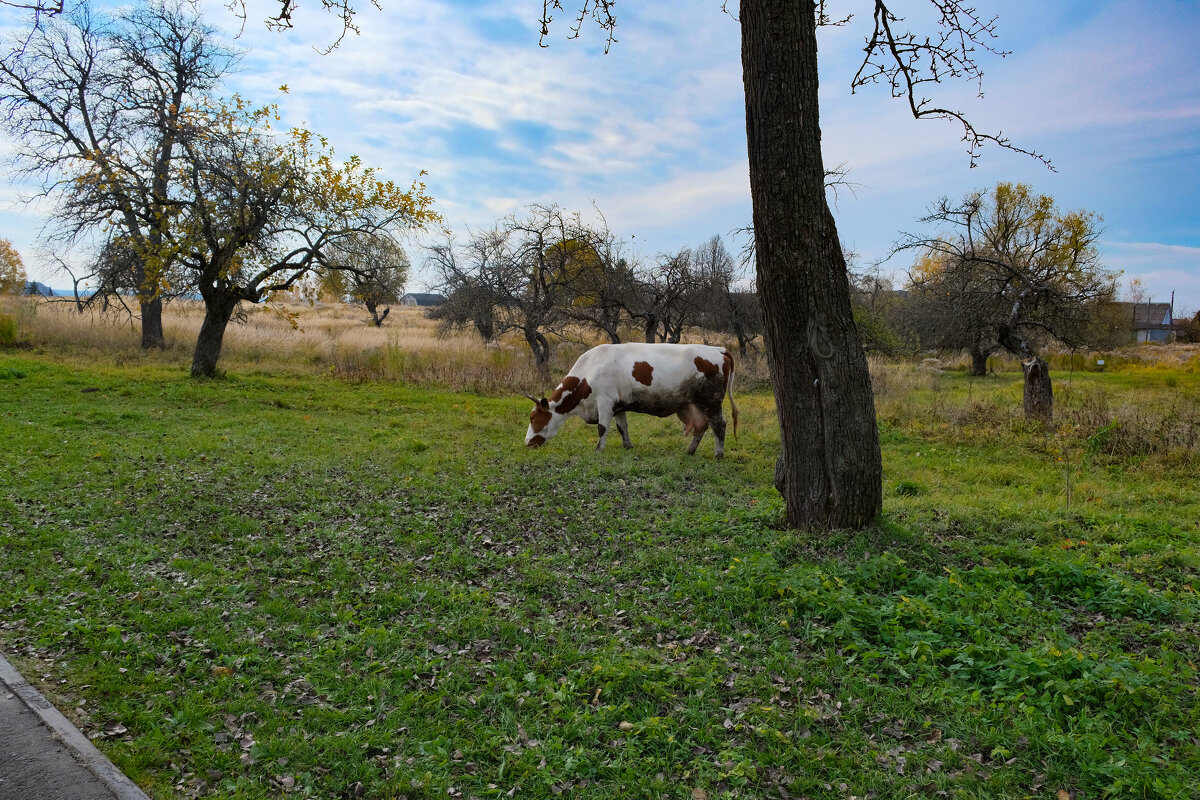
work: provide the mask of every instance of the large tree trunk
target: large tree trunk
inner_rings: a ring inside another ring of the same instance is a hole
[[[236,298],[222,297],[205,297],[205,314],[198,337],[194,353],[191,373],[192,377],[216,377],[217,367],[223,343],[223,335],[238,303]]]
[[[1053,418],[1053,398],[1052,385],[1047,362],[1041,358],[1035,356],[1022,362],[1025,377],[1024,390],[1024,412],[1027,419],[1049,423]]]
[[[365,300],[364,304],[372,317],[372,322],[375,327],[381,327],[383,322],[390,312],[390,306],[384,309],[382,316],[378,312],[379,304],[372,300]]]
[[[972,349],[970,353],[972,361],[970,376],[981,377],[986,376],[987,372],[987,362],[989,357],[988,353]]]
[[[160,349],[165,348],[165,339],[162,318],[163,303],[161,297],[157,296],[151,299],[139,298],[141,322],[141,348],[146,349],[156,348]]]
[[[540,331],[526,331],[525,337],[533,355],[538,373],[543,377],[549,377],[550,343]]]
[[[786,501],[788,526],[800,528],[866,527],[880,514],[882,503],[882,468],[875,413],[866,360],[853,321],[846,268],[834,222],[826,201],[817,109],[818,82],[814,3],[791,0],[742,0],[740,11],[748,141],[759,293],[781,432],[781,453],[776,466],[776,485]]]

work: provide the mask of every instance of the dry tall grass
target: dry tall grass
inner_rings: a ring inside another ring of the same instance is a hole
[[[363,308],[341,303],[288,303],[275,306],[250,306],[226,330],[220,368],[233,373],[249,370],[319,372],[354,381],[382,380],[450,387],[484,394],[533,393],[549,390],[548,382],[564,374],[584,350],[600,341],[578,330],[554,345],[549,378],[538,374],[525,343],[517,337],[486,345],[472,331],[439,336],[436,325],[418,308],[394,306],[383,327],[375,328]],[[0,308],[0,316],[15,321],[15,338],[25,344],[66,357],[117,365],[158,363],[187,368],[203,316],[203,306],[200,302],[179,301],[168,304],[164,313],[165,351],[146,351],[141,348],[138,324],[125,313],[78,312],[70,302],[8,298]],[[760,356],[738,360],[738,387],[745,389],[767,386],[767,370]],[[689,340],[722,343],[703,331],[692,331]],[[291,314],[298,326],[288,321]]]

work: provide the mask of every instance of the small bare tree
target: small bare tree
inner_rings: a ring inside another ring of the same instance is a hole
[[[645,266],[636,273],[628,312],[632,320],[642,327],[645,342],[680,342],[684,326],[695,320],[689,294],[694,285],[692,270],[692,250],[686,247],[673,254],[660,254],[654,264]]]
[[[384,234],[374,235],[356,233],[343,238],[330,248],[327,258],[331,266],[321,269],[320,282],[322,290],[341,299],[346,297],[363,304],[370,314],[374,327],[380,327],[390,312],[390,304],[398,302],[403,293],[410,271],[410,261],[402,246],[392,237]]]
[[[463,245],[452,238],[428,249],[428,261],[440,279],[440,289],[449,302],[430,313],[450,329],[473,325],[486,339],[509,332],[519,333],[530,349],[536,368],[548,375],[552,339],[561,338],[572,317],[568,312],[572,296],[577,296],[570,287],[571,278],[579,270],[580,243],[590,241],[593,235],[577,214],[569,214],[556,206],[532,205],[524,217],[508,216],[488,231],[472,235]]]
[[[631,319],[629,310],[633,303],[636,291],[636,268],[625,254],[623,245],[602,222],[600,226],[587,228],[579,232],[588,236],[588,240],[570,243],[566,255],[569,261],[565,284],[566,313],[571,320],[603,335],[612,343],[620,343],[622,329]]]
[[[748,288],[748,276],[749,260],[736,261],[719,235],[715,235],[693,251],[693,275],[695,284],[690,294],[690,304],[694,307],[697,318],[704,327],[734,336],[737,340],[740,354],[745,358],[750,343],[761,335],[762,323],[756,294]]]

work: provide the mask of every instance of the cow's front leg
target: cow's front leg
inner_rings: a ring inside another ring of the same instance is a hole
[[[603,452],[605,446],[608,430],[613,420],[613,402],[600,397],[597,402],[597,422],[599,437],[596,449]]]
[[[625,449],[631,449],[632,445],[628,431],[628,426],[625,412],[622,411],[615,414],[613,418],[615,424],[622,438]]]

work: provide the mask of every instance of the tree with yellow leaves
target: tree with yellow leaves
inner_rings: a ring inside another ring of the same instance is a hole
[[[345,252],[363,239],[393,237],[439,220],[423,183],[416,181],[404,188],[385,178],[355,156],[339,162],[328,140],[305,129],[292,129],[280,138],[270,135],[271,123],[279,118],[273,106],[253,107],[237,96],[196,111],[206,119],[202,134],[185,140],[174,215],[165,241],[203,299],[205,312],[193,357],[192,376],[215,376],[225,330],[240,304],[268,301],[273,293],[285,292],[316,270],[347,268]]]
[[[1116,294],[1115,276],[1103,267],[1096,244],[1101,231],[1099,216],[1087,211],[1060,211],[1051,196],[1035,194],[1027,184],[1000,183],[989,192],[975,192],[956,204],[943,197],[920,222],[940,227],[934,234],[906,234],[895,250],[916,250],[917,258],[910,275],[911,288],[927,303],[931,326],[939,327],[952,339],[958,337],[960,347],[1004,350],[1021,359],[1025,374],[1024,408],[1027,418],[1050,421],[1053,414],[1053,392],[1047,364],[1038,351],[1051,339],[1074,345],[1084,344],[1096,313]]]
[[[15,294],[23,291],[26,281],[26,275],[23,261],[19,253],[8,239],[0,239],[0,294]]]

